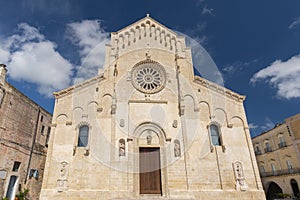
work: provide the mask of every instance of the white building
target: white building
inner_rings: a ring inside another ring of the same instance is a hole
[[[131,25],[111,34],[111,44],[106,46],[105,70],[87,81],[55,93],[56,101],[54,112],[52,129],[41,195],[41,199],[153,199],[157,198],[176,199],[265,199],[252,145],[243,104],[244,97],[194,74],[190,47],[186,47],[184,38],[147,16]]]

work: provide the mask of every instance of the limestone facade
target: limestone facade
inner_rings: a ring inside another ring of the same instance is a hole
[[[273,197],[276,197],[276,193],[290,194],[292,196],[296,196],[299,192],[300,174],[300,152],[299,148],[300,140],[300,114],[287,118],[284,123],[278,124],[272,129],[252,139],[263,185],[265,191],[267,195],[267,199],[273,199]]]
[[[252,145],[243,104],[245,97],[198,76],[194,76],[191,49],[185,45],[185,39],[148,16],[121,30],[111,34],[111,44],[106,45],[106,57],[104,70],[100,70],[98,75],[84,82],[55,93],[56,98],[44,177],[40,199],[183,199],[265,199]]]
[[[19,193],[19,190],[28,189],[30,199],[39,199],[47,150],[46,144],[49,137],[52,115],[38,105],[15,88],[5,80],[7,70],[5,65],[1,64],[0,67],[0,146],[0,198],[5,197],[12,199]]]

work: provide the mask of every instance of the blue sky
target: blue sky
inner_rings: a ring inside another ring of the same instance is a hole
[[[109,33],[120,29],[144,17],[148,13],[155,19],[170,28],[185,34],[200,42],[213,59],[223,77],[226,87],[246,96],[245,107],[252,135],[256,135],[273,127],[277,123],[281,122],[286,118],[300,112],[300,94],[300,1],[294,0],[286,1],[272,0],[260,1],[256,0],[244,1],[189,0],[185,1],[173,0],[126,0],[95,1],[63,0],[12,0],[8,1],[0,0],[0,63],[7,64],[9,72],[8,81],[17,88],[49,111],[53,112],[54,100],[51,96],[52,91],[57,91],[92,76],[97,71],[95,67],[103,65],[103,58],[92,56],[85,60],[93,48],[98,45],[96,55],[103,55],[105,43],[109,43]]]

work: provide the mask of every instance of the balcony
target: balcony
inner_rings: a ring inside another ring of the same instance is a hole
[[[272,152],[272,148],[270,147],[266,147],[265,149],[265,153]]]
[[[281,148],[287,147],[286,142],[280,142],[279,144],[278,142],[278,147]]]
[[[255,155],[261,155],[262,154],[261,150],[255,150]]]
[[[300,168],[295,168],[291,169],[277,170],[276,171],[268,172],[262,172],[260,173],[261,177],[265,177],[274,176],[286,175],[300,173]]]

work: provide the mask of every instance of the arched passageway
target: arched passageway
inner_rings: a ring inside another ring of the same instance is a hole
[[[267,200],[272,200],[276,199],[278,193],[283,193],[282,189],[274,182],[271,182],[269,185],[266,196]]]
[[[299,189],[297,181],[295,179],[291,179],[290,183],[292,188],[293,193],[295,197],[298,196],[299,192]]]

